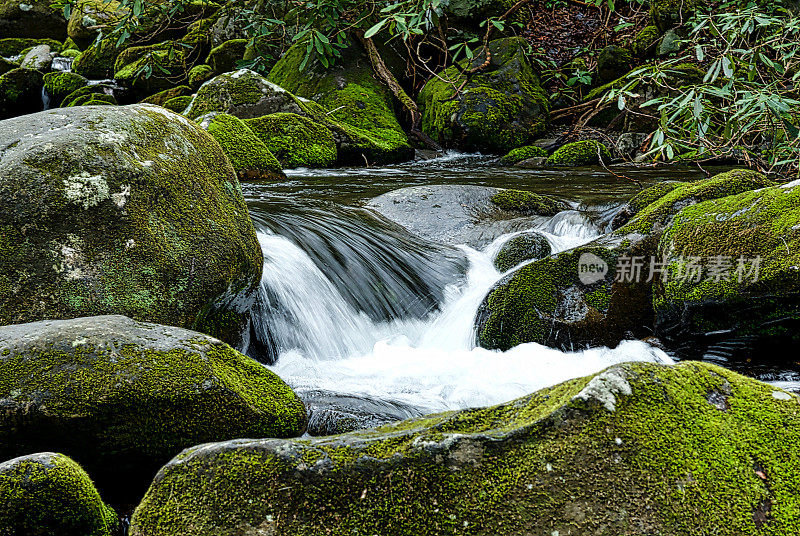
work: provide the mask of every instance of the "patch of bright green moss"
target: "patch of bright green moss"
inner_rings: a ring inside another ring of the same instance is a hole
[[[335,164],[337,152],[336,144],[332,133],[327,127],[308,118],[289,113],[277,113],[246,120],[247,125],[278,160],[283,168],[310,167],[330,167]]]

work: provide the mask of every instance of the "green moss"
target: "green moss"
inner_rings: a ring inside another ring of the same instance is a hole
[[[705,333],[722,330],[732,336],[764,337],[776,341],[781,337],[797,343],[798,335],[794,325],[800,317],[800,280],[798,269],[800,265],[800,188],[774,186],[755,191],[748,191],[687,206],[677,213],[661,239],[659,251],[668,260],[668,278],[654,295],[654,304],[662,326],[680,322],[687,336],[701,336]],[[698,278],[681,277],[688,270],[687,264],[694,257],[704,273]],[[710,271],[718,260],[720,271],[716,276]],[[757,257],[758,274],[750,271]]]
[[[337,151],[333,135],[327,127],[312,120],[295,114],[287,113],[276,113],[252,119],[246,120],[247,125],[275,156],[284,168],[309,167],[329,167],[335,164]]]
[[[51,104],[56,106],[69,94],[87,85],[89,81],[84,77],[75,73],[58,71],[45,74],[43,78],[44,87],[51,98]]]
[[[116,47],[116,38],[105,38],[99,42],[95,42],[73,60],[72,71],[89,79],[107,79],[113,77],[115,61],[121,50]]]
[[[187,108],[191,104],[192,96],[179,96],[168,99],[163,105],[163,107],[176,113],[182,114]]]
[[[60,55],[62,57],[73,59],[73,60],[77,58],[81,53],[79,50],[75,49],[68,49],[61,52]]]
[[[674,366],[634,363],[616,366],[592,377],[572,380],[500,406],[440,414],[367,431],[307,441],[230,443],[186,451],[162,470],[132,518],[131,536],[151,534],[185,535],[224,532],[233,527],[257,527],[279,534],[309,535],[324,532],[335,535],[534,534],[604,534],[640,536],[643,528],[655,534],[713,534],[722,536],[791,534],[800,519],[795,490],[800,483],[798,400],[795,396],[712,365],[688,362]],[[757,513],[770,512],[766,522]]]
[[[147,95],[172,88],[176,85],[187,81],[191,52],[179,43],[173,42],[164,42],[159,44],[127,48],[122,51],[116,59],[114,66],[114,79],[127,86],[138,95]]]
[[[711,178],[678,185],[674,188],[667,187],[669,191],[657,197],[656,200],[640,209],[635,217],[617,232],[621,234],[634,232],[646,234],[654,231],[663,229],[680,209],[688,205],[773,185],[774,183],[766,178],[760,173],[748,170],[733,170],[715,176]],[[636,201],[641,206],[651,197],[655,197],[661,189],[653,189],[646,194],[642,193],[642,198]]]
[[[208,122],[207,130],[220,145],[230,160],[240,179],[275,179],[284,177],[280,163],[261,140],[242,120],[227,114],[215,114]]]
[[[672,191],[679,187],[686,185],[686,183],[679,181],[663,181],[649,187],[635,195],[628,203],[634,215]]]
[[[41,72],[31,69],[17,68],[11,70],[0,76],[0,119],[12,117],[42,110],[41,97],[41,90],[43,86],[43,76]]]
[[[650,3],[650,15],[651,19],[655,25],[662,33],[676,26],[685,22],[690,18],[698,8],[704,5],[703,0],[652,0]]]
[[[538,77],[525,56],[525,42],[520,37],[490,41],[491,68],[473,75],[455,99],[455,88],[462,85],[464,78],[454,66],[446,70],[440,76],[430,79],[419,94],[419,102],[423,109],[422,127],[426,133],[444,145],[457,147],[466,150],[475,150],[503,154],[515,148],[528,144],[545,131],[548,121],[549,105],[547,97],[540,86]],[[485,62],[485,55],[481,51],[472,63],[463,63],[463,69]]]
[[[75,90],[66,95],[61,102],[61,107],[68,107],[80,105],[88,100],[94,94],[110,96],[106,94],[106,90],[110,90],[110,88],[101,84],[96,85],[86,85]]]
[[[69,107],[93,105],[114,105],[118,104],[115,97],[112,95],[105,94],[101,92],[93,92],[82,95],[70,100],[69,103],[64,105],[64,107]]]
[[[60,50],[62,45],[59,41],[52,39],[22,38],[4,38],[0,40],[0,56],[5,57],[12,57],[21,55],[22,51],[41,44],[49,45],[52,50]]]
[[[502,272],[507,271],[523,262],[531,260],[537,260],[549,256],[551,252],[551,247],[547,239],[541,234],[534,232],[528,232],[512,238],[506,242],[498,253],[494,260],[494,264],[497,269]]]
[[[210,65],[215,72],[220,73],[231,71],[236,69],[238,61],[242,60],[249,40],[247,39],[231,39],[212,49],[206,60],[206,64]]]
[[[632,40],[630,44],[630,48],[634,56],[638,58],[642,58],[645,57],[653,51],[661,33],[655,25],[650,25],[641,29]]]
[[[615,80],[629,71],[631,67],[632,63],[631,51],[625,48],[614,45],[608,45],[601,50],[597,58],[597,72],[599,80],[607,82]]]
[[[0,534],[57,534],[65,536],[110,536],[115,533],[118,523],[117,517],[113,510],[105,505],[87,473],[76,462],[61,454],[44,453],[25,456],[0,464],[0,495],[3,507],[0,511]]]
[[[141,102],[163,106],[169,100],[176,97],[191,95],[191,88],[185,85],[167,89],[154,94],[142,100]]]
[[[583,166],[587,165],[598,164],[601,158],[605,164],[611,160],[611,154],[607,147],[601,143],[594,140],[584,140],[565,144],[553,153],[547,160],[547,165],[562,166]]]
[[[194,67],[188,72],[188,83],[193,89],[197,89],[205,82],[214,76],[214,72],[210,65],[202,64]]]
[[[490,200],[494,205],[503,210],[522,213],[529,215],[552,216],[568,208],[565,204],[550,197],[527,191],[508,189],[502,189],[492,196]]]
[[[9,419],[35,407],[29,418],[1,434],[0,458],[44,448],[65,452],[89,468],[103,490],[135,497],[159,466],[186,447],[210,441],[249,437],[295,437],[304,431],[306,423],[305,407],[290,388],[272,372],[218,340],[191,331],[135,322],[123,317],[97,317],[46,324],[25,324],[0,331],[0,348],[10,348],[10,353],[0,358],[0,397],[9,400]],[[35,343],[14,340],[19,333]]]
[[[525,160],[532,158],[536,158],[547,157],[547,152],[540,147],[532,145],[517,148],[512,150],[499,160],[502,165],[513,165]]]

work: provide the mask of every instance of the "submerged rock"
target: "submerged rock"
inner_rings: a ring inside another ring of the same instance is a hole
[[[499,406],[432,415],[367,431],[310,440],[240,440],[190,448],[163,467],[132,517],[130,536],[185,536],[213,534],[437,535],[442,534],[608,534],[631,536],[646,534],[712,534],[727,536],[791,533],[800,521],[795,499],[800,461],[796,446],[800,440],[800,403],[797,396],[710,364],[687,362],[672,366],[638,363],[619,364],[593,376],[572,380]]]
[[[800,340],[800,209],[800,184],[792,183],[707,201],[683,208],[673,219],[661,238],[658,252],[667,264],[667,279],[655,288],[654,297],[657,333],[683,356],[696,356],[713,347],[726,351],[736,350],[737,342],[745,349],[747,358],[755,361],[790,360]]]
[[[674,189],[669,185],[655,186],[641,193],[631,201],[636,216],[620,228],[587,244],[523,266],[501,279],[489,292],[480,306],[475,319],[476,344],[484,348],[505,350],[522,343],[533,342],[565,350],[571,350],[594,346],[615,346],[624,339],[645,337],[654,331],[653,288],[660,278],[660,256],[656,255],[661,235],[681,209],[707,199],[713,199],[751,190],[773,184],[761,174],[742,170],[735,170],[707,179],[690,183],[680,183]]]
[[[418,96],[423,110],[422,129],[430,136],[446,146],[468,151],[480,151],[503,154],[513,149],[530,143],[545,131],[549,118],[549,103],[537,76],[525,55],[526,42],[521,38],[497,39],[489,43],[490,65],[473,75],[455,98],[456,89],[464,82],[464,78],[456,67],[451,67],[442,73],[441,78],[436,77],[429,80]],[[486,53],[480,50],[473,60],[461,66],[465,68],[477,67],[486,61]]]
[[[259,285],[263,263],[261,251],[234,171],[218,144],[196,124],[152,104],[121,107],[84,107],[53,110],[0,123],[0,170],[0,324],[113,313],[205,331],[237,344]]]
[[[567,205],[550,197],[529,192],[470,185],[435,185],[407,187],[384,194],[369,201],[367,207],[406,229],[413,234],[432,241],[452,245],[464,244],[478,248],[485,246],[501,235],[512,232],[526,230],[542,220],[541,216],[552,216],[561,211],[568,209]]]
[[[103,316],[57,321],[48,321],[0,327],[0,459],[43,450],[56,450],[71,456],[89,470],[104,493],[117,499],[135,500],[160,466],[185,447],[205,442],[245,437],[293,437],[302,434],[306,425],[305,408],[289,387],[269,370],[216,339],[184,329],[139,322],[120,316]]]
[[[9,535],[108,536],[117,533],[118,519],[113,510],[104,504],[90,477],[76,462],[61,454],[46,452],[15,458],[0,464],[0,534]]]

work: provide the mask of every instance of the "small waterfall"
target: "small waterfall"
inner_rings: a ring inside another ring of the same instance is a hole
[[[463,246],[458,254],[404,235],[399,230],[369,222],[362,212],[334,213],[294,209],[290,211],[258,211],[259,238],[265,255],[264,273],[254,323],[256,337],[273,350],[270,367],[296,390],[310,409],[312,433],[341,432],[339,416],[366,426],[434,411],[500,403],[573,377],[590,374],[615,363],[634,360],[671,361],[664,353],[639,341],[626,341],[615,349],[597,348],[569,354],[533,343],[520,345],[504,353],[473,347],[473,321],[479,305],[491,286],[502,276],[491,261],[510,235],[503,236],[480,252]],[[538,230],[548,238],[555,252],[574,247],[598,235],[597,228],[577,211],[566,211],[542,222]]]
[[[51,68],[55,71],[70,72],[73,61],[73,58],[70,58],[57,56],[53,58]]]
[[[42,102],[43,110],[48,110],[50,109],[51,99],[50,95],[49,95],[44,87],[43,87],[41,91],[41,98]]]

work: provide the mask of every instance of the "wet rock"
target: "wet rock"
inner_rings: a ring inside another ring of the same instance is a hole
[[[536,158],[547,158],[547,151],[536,145],[530,145],[517,148],[512,150],[500,159],[500,164],[509,166],[516,165],[525,160]]]
[[[20,457],[0,463],[0,534],[29,535],[56,534],[62,536],[110,536],[116,533],[118,526],[117,516],[112,509],[105,505],[90,478],[82,468],[67,456],[51,452],[44,452]]]
[[[627,132],[620,134],[615,145],[616,153],[625,157],[632,158],[640,152],[640,148],[648,137],[648,134],[635,132]]]
[[[303,433],[307,421],[304,406],[288,386],[269,370],[218,340],[193,331],[135,321],[123,316],[103,316],[0,326],[0,459],[43,450],[56,450],[71,456],[88,469],[107,498],[118,500],[136,500],[162,464],[187,447],[201,443],[244,437],[294,437]]]
[[[504,272],[526,261],[541,259],[551,254],[551,247],[545,236],[539,233],[531,231],[523,233],[508,240],[501,248],[494,260],[494,264],[499,271]]]
[[[131,520],[131,536],[188,536],[206,534],[302,534],[395,535],[472,534],[592,534],[599,530],[620,535],[702,533],[724,535],[759,534],[753,512],[766,498],[772,502],[770,523],[791,528],[800,521],[794,502],[795,479],[800,463],[795,446],[800,439],[800,415],[797,396],[710,364],[687,362],[673,366],[639,363],[617,365],[590,377],[576,379],[499,406],[432,415],[367,431],[307,440],[239,440],[188,449],[162,468]],[[707,401],[708,392],[727,390],[730,410],[723,412]]]
[[[568,207],[560,201],[533,193],[479,186],[457,185],[436,185],[404,188],[387,193],[370,200],[367,207],[403,227],[413,234],[432,241],[450,245],[464,244],[477,248],[484,247],[502,234],[529,229],[545,216],[552,216]]]
[[[707,352],[739,359],[786,362],[800,341],[800,210],[800,186],[796,182],[783,186],[774,186],[686,206],[675,215],[661,239],[658,252],[667,262],[667,279],[654,289],[657,333],[683,357],[698,357]]]
[[[313,436],[320,436],[340,434],[356,430],[374,428],[388,423],[421,416],[421,412],[416,408],[404,403],[373,399],[362,396],[318,390],[314,390],[298,393],[307,408],[309,420],[307,432]]]
[[[614,80],[627,73],[631,67],[632,59],[630,50],[614,45],[608,45],[600,51],[597,61],[597,69],[598,77],[601,82],[609,82]]]
[[[259,284],[264,261],[234,170],[217,143],[201,128],[182,117],[150,104],[121,107],[80,107],[52,110],[0,123],[0,213],[0,325],[51,318],[66,318],[112,313],[205,331],[238,345]]]
[[[515,148],[530,144],[534,139],[545,131],[549,118],[549,102],[540,85],[538,76],[525,56],[524,49],[527,45],[522,38],[497,39],[489,43],[490,64],[486,69],[470,77],[469,81],[454,99],[455,88],[462,86],[463,78],[455,66],[442,72],[442,79],[432,78],[419,94],[419,102],[423,109],[422,127],[425,132],[445,146],[462,150],[504,154]],[[486,52],[478,51],[473,61],[463,63],[462,68],[476,67],[485,62]]]

